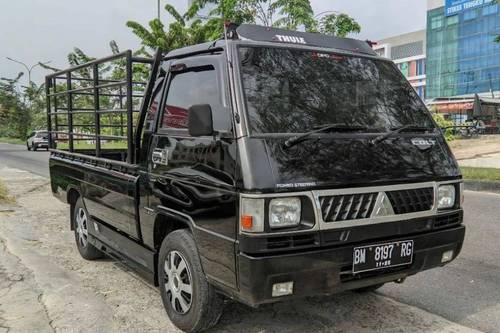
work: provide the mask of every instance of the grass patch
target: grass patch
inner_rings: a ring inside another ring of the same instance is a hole
[[[11,196],[9,194],[7,188],[4,183],[0,180],[0,203],[14,203],[15,201],[15,199]]]
[[[490,168],[468,167],[461,167],[462,174],[464,179],[476,180],[495,181],[500,181],[500,169]]]
[[[0,137],[0,142],[2,143],[19,144],[25,144],[25,141],[21,139],[8,137]]]
[[[104,142],[102,143],[101,144],[101,148],[106,149],[127,149],[127,143],[125,142]],[[74,144],[74,149],[86,149],[95,150],[96,148],[95,144],[88,143],[83,141],[75,141]],[[69,143],[65,142],[61,142],[57,144],[57,149],[65,150],[69,149]]]

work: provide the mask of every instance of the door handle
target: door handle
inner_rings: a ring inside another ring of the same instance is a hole
[[[154,165],[158,164],[168,166],[168,150],[166,149],[161,149],[155,148],[152,154],[152,161]]]

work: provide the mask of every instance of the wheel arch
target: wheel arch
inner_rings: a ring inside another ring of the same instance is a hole
[[[74,207],[77,201],[81,196],[81,193],[79,189],[75,187],[71,186],[69,186],[67,192],[67,196],[66,200],[67,202],[70,206],[70,230],[74,230],[73,218],[74,214]]]
[[[155,217],[153,231],[153,243],[155,251],[155,270],[158,266],[158,259],[160,248],[164,239],[172,232],[176,230],[185,229],[189,230],[193,235],[193,223],[190,217],[184,215],[184,214],[173,211],[172,210],[160,209]],[[155,286],[158,286],[158,281],[157,272],[155,271],[154,278],[154,282]]]

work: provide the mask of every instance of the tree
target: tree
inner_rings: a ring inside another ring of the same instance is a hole
[[[128,21],[126,24],[141,41],[142,45],[152,51],[156,50],[158,48],[165,52],[188,45],[200,43],[206,40],[206,36],[202,30],[201,20],[195,20],[188,26],[186,22],[186,15],[181,15],[173,6],[166,4],[165,9],[175,20],[169,24],[168,31],[165,31],[165,27],[161,21],[157,19],[154,19],[149,22],[150,31],[139,23],[134,21]]]
[[[218,39],[222,35],[224,22],[229,21],[236,24],[251,23],[294,30],[302,28],[309,32],[315,32],[344,37],[348,34],[360,32],[360,26],[354,19],[345,14],[335,13],[328,14],[319,18],[315,16],[309,0],[196,0],[183,16],[172,5],[166,5],[165,9],[173,18],[173,22],[169,23],[168,30],[157,18],[149,22],[149,29],[134,21],[128,21],[127,26],[132,29],[133,33],[139,37],[143,46],[151,50],[158,48],[165,52],[181,47],[194,44]],[[203,22],[199,19],[198,12],[210,4],[213,8]]]
[[[26,98],[19,92],[17,88],[19,81],[24,74],[25,73],[21,72],[14,79],[4,78],[0,78],[0,136],[7,136],[25,138],[31,121],[30,111],[26,103]]]
[[[346,37],[350,33],[360,33],[361,29],[360,25],[352,18],[345,14],[337,14],[333,13],[325,16],[320,20],[319,27],[319,32],[324,34],[336,36],[341,37]]]
[[[229,0],[196,0],[189,9],[186,15],[189,19],[195,17],[200,10],[208,5],[214,6],[214,8],[209,14],[210,18],[207,23],[218,27],[219,35],[214,36],[218,38],[222,29],[222,21],[230,21],[237,24],[246,23],[254,23],[266,26],[272,26],[292,30],[296,30],[302,27],[309,32],[317,32],[344,37],[349,33],[353,32],[358,33],[361,29],[358,23],[352,18],[345,14],[330,12],[319,19],[315,15],[309,0],[245,0],[241,1]],[[214,21],[218,24],[210,23]]]

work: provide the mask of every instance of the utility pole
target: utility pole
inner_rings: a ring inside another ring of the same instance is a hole
[[[28,86],[31,86],[31,81],[32,83],[31,77],[31,73],[34,68],[41,65],[45,65],[50,63],[52,61],[48,61],[41,63],[37,63],[29,67],[29,66],[22,62],[11,58],[10,57],[6,57],[7,60],[17,63],[25,67],[28,73]]]
[[[489,80],[490,92],[492,96],[492,98],[496,98],[495,97],[493,90],[492,79],[491,73],[488,73]]]
[[[159,21],[161,22],[160,14],[160,10],[161,4],[160,5],[161,0],[157,0],[157,16]]]

